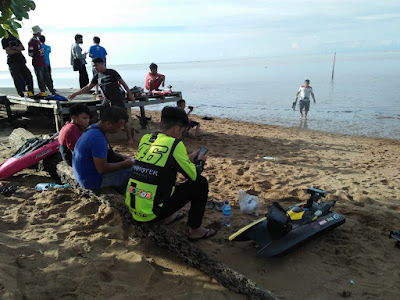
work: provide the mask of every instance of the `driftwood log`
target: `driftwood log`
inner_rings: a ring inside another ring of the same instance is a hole
[[[209,254],[198,248],[191,243],[185,238],[173,232],[164,225],[153,223],[145,223],[135,222],[125,204],[123,195],[116,196],[117,193],[112,189],[106,189],[95,192],[90,190],[82,189],[74,178],[72,168],[61,161],[60,156],[55,154],[47,158],[47,162],[43,164],[44,170],[48,172],[52,177],[54,181],[65,184],[66,182],[73,188],[79,189],[82,195],[87,195],[90,199],[95,199],[100,203],[105,204],[116,209],[122,217],[124,222],[124,226],[133,226],[136,232],[151,239],[157,246],[167,249],[173,253],[178,257],[192,266],[202,271],[233,292],[245,295],[250,299],[278,299],[278,297],[271,292],[259,286],[254,282],[248,279],[243,275],[235,271]],[[28,136],[25,132],[21,135]],[[15,147],[19,147],[24,143],[20,144]]]

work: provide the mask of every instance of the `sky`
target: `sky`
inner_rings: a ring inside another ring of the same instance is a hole
[[[76,1],[35,0],[36,9],[29,13],[30,19],[23,22],[23,27],[19,30],[20,38],[26,49],[31,35],[31,27],[38,24],[43,30],[47,44],[53,48],[50,57],[52,67],[70,67],[70,48],[76,33],[82,34],[84,42],[81,46],[85,52],[92,44],[92,36],[99,36],[108,53],[107,60],[109,65],[210,60],[219,59],[317,54],[340,52],[399,51],[400,45],[400,0],[363,1],[359,0],[246,0],[200,0],[171,1],[163,0],[118,0]],[[7,70],[6,55],[4,51],[0,55],[0,70]],[[31,61],[25,50],[24,54],[30,67]]]

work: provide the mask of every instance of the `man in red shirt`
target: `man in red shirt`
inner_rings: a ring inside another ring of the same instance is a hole
[[[89,109],[86,105],[82,104],[75,104],[70,107],[71,122],[67,122],[60,131],[58,140],[60,145],[60,152],[64,161],[69,165],[72,166],[72,156],[76,143],[84,131],[87,127],[89,123],[89,117],[90,113]]]
[[[29,48],[28,55],[32,57],[32,64],[34,68],[37,78],[39,88],[41,92],[46,92],[46,85],[53,96],[57,92],[54,90],[53,83],[51,79],[49,71],[45,60],[44,53],[41,42],[39,40],[39,36],[41,35],[42,29],[37,25],[32,27],[33,36],[28,44]]]
[[[151,63],[150,66],[150,72],[147,74],[145,82],[145,88],[150,91],[156,90],[160,89],[159,88],[161,84],[163,88],[164,86],[165,80],[165,76],[162,74],[157,73],[158,67],[155,63]]]

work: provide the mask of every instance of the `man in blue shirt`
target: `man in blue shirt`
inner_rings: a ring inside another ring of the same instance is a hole
[[[120,131],[122,127],[128,119],[126,110],[119,107],[110,107],[105,110],[99,122],[93,125],[85,132],[84,132],[75,145],[72,164],[75,177],[80,185],[87,189],[99,189],[105,187],[119,187],[126,186],[131,174],[134,161],[128,157],[118,154],[122,157],[120,162],[108,162],[110,153],[106,134],[112,134]]]
[[[49,71],[50,77],[51,81],[52,80],[51,71],[50,60],[49,55],[51,52],[51,47],[45,43],[46,40],[44,35],[39,36],[39,38],[42,45],[42,47],[44,51],[44,55],[46,63],[47,66]]]
[[[90,58],[91,56],[92,60],[97,57],[102,58],[103,62],[104,62],[104,66],[106,66],[106,57],[107,53],[104,47],[100,46],[100,38],[96,36],[93,39],[94,45],[93,45],[90,47],[88,52]],[[95,94],[97,95],[99,91],[98,89],[98,85],[96,85],[95,88]],[[92,69],[93,75],[94,77],[97,73],[93,66]]]

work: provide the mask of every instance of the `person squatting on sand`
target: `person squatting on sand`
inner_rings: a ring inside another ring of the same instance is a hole
[[[189,124],[187,130],[188,131],[192,128],[196,127],[195,131],[195,135],[196,139],[199,135],[200,125],[201,124],[197,122],[190,119],[189,120]],[[185,111],[186,105],[186,103],[184,99],[182,99],[177,101],[177,106]],[[189,106],[189,111],[187,112],[188,118],[190,114],[193,110],[193,107],[191,106]]]
[[[102,104],[106,108],[110,106],[117,106],[125,109],[125,103],[119,85],[120,84],[122,85],[126,92],[129,100],[133,103],[135,102],[135,98],[133,96],[124,80],[121,77],[118,72],[112,69],[106,69],[103,62],[101,58],[97,57],[92,60],[93,66],[97,73],[89,84],[80,90],[68,96],[69,99],[73,99],[78,95],[89,92],[97,83],[99,85],[105,97],[105,98]],[[127,119],[124,126],[128,139],[128,143],[133,144],[133,140],[130,127]]]
[[[303,109],[305,109],[305,112],[304,119],[307,120],[307,115],[309,110],[310,104],[310,94],[313,98],[314,102],[314,104],[316,104],[316,100],[311,86],[309,86],[310,80],[306,79],[304,83],[299,89],[296,94],[295,99],[297,100],[298,97],[300,93],[300,97],[299,105],[300,109],[300,119],[303,119]]]
[[[82,134],[89,124],[90,113],[89,109],[86,105],[82,104],[74,104],[69,108],[69,112],[71,117],[71,122],[67,122],[60,131],[58,139],[60,146],[59,150],[61,154],[63,160],[70,166],[72,166],[72,157],[75,146],[78,140]]]
[[[26,83],[28,90],[32,97],[34,93],[33,80],[32,75],[26,65],[26,60],[24,56],[21,52],[25,50],[24,46],[22,45],[21,41],[14,36],[7,30],[8,37],[1,40],[3,48],[7,54],[7,63],[9,66],[9,70],[11,75],[13,79],[14,85],[16,89],[19,96],[24,97],[25,85]]]
[[[32,58],[32,64],[34,68],[36,75],[38,83],[39,88],[41,92],[46,92],[46,86],[50,93],[54,95],[57,93],[56,92],[53,86],[53,82],[50,76],[49,70],[46,63],[44,52],[41,42],[38,40],[41,35],[42,29],[38,25],[32,26],[32,32],[33,36],[27,45],[29,46],[28,53]]]
[[[180,139],[183,132],[188,126],[188,118],[185,112],[180,108],[167,106],[162,111],[160,132],[144,135],[140,142],[131,177],[128,183],[126,194],[126,204],[135,220],[141,222],[147,222],[155,220],[163,220],[166,225],[183,217],[182,213],[177,211],[190,201],[191,205],[188,218],[189,231],[188,236],[189,240],[205,239],[215,235],[216,231],[212,229],[207,229],[201,226],[202,221],[208,196],[208,182],[206,178],[201,176],[207,156],[201,153],[197,164],[192,163],[199,151],[188,154],[185,146]],[[188,181],[176,186],[177,171],[185,176]]]
[[[147,75],[145,81],[145,88],[149,91],[158,90],[161,84],[163,88],[164,87],[165,81],[165,76],[162,74],[157,73],[158,67],[155,63],[151,63],[149,67],[150,68],[150,72]]]
[[[105,110],[99,122],[90,126],[82,135],[77,142],[74,149],[72,165],[75,177],[81,186],[88,189],[99,189],[105,187],[123,187],[125,188],[132,172],[133,160],[128,157],[118,154],[121,158],[119,162],[111,162],[111,153],[116,154],[108,145],[106,134],[111,134],[119,132],[126,122],[128,118],[126,110],[119,107],[110,107]]]

